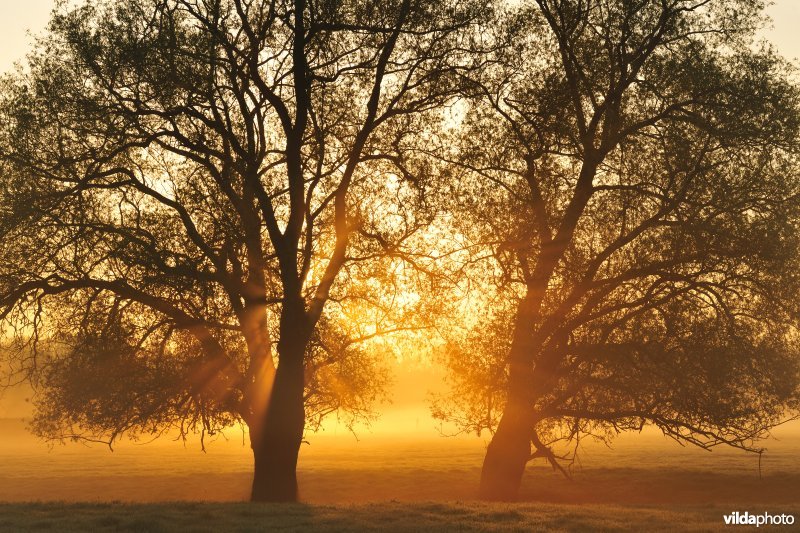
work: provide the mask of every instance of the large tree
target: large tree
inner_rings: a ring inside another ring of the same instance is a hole
[[[440,404],[437,415],[460,422],[464,429],[493,431],[481,475],[481,496],[492,499],[515,499],[527,463],[537,456],[563,468],[563,444],[591,434],[603,438],[651,424],[677,440],[707,447],[724,444],[752,451],[773,426],[797,413],[800,363],[797,266],[800,180],[797,173],[798,89],[790,82],[792,67],[753,35],[762,22],[760,2],[732,0],[538,0],[510,6],[494,27],[495,41],[511,43],[475,79],[465,104],[462,126],[437,153],[464,170],[462,179],[451,190],[460,207],[458,233],[471,238],[487,259],[471,272],[493,288],[472,299],[487,310],[470,335],[453,342],[450,359],[455,385],[452,401]]]
[[[394,296],[386,280],[411,237],[428,222],[413,211],[423,179],[404,164],[404,146],[417,141],[418,114],[438,108],[454,97],[462,69],[469,68],[470,28],[477,12],[466,2],[396,1],[135,0],[59,8],[25,67],[3,79],[0,115],[0,188],[3,208],[0,253],[0,312],[19,358],[11,362],[41,385],[35,429],[44,436],[113,440],[121,434],[157,433],[167,428],[212,432],[240,420],[248,425],[255,461],[253,500],[292,500],[297,497],[296,463],[306,421],[340,409],[361,414],[382,383],[375,354],[354,342],[403,325],[391,317],[393,303],[417,304]]]

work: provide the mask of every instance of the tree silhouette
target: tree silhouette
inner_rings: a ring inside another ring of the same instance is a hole
[[[453,396],[437,405],[435,415],[459,422],[464,430],[494,432],[482,469],[481,496],[490,499],[515,499],[526,464],[539,456],[564,469],[563,444],[591,435],[607,439],[617,432],[652,424],[674,439],[705,447],[724,444],[748,450],[775,425],[797,412],[800,357],[798,344],[798,182],[797,175],[798,91],[790,82],[790,65],[752,37],[761,20],[758,3],[732,0],[540,1],[509,9],[494,26],[495,40],[510,43],[474,80],[462,125],[435,153],[463,169],[463,178],[450,188],[459,205],[458,228],[492,257],[471,271],[495,289],[482,298],[487,313],[468,336],[453,341],[449,361],[454,374]]]
[[[384,381],[379,355],[356,342],[404,326],[392,316],[393,293],[386,283],[393,263],[427,220],[414,214],[420,177],[404,166],[404,146],[417,141],[418,114],[437,109],[456,95],[461,71],[470,68],[471,26],[480,10],[466,2],[362,2],[226,0],[139,0],[130,2],[93,2],[57,11],[26,67],[4,78],[0,116],[0,183],[3,207],[0,252],[0,316],[16,331],[16,369],[42,385],[35,428],[40,435],[114,441],[120,434],[158,433],[167,428],[213,432],[237,420],[248,424],[255,461],[253,500],[295,500],[297,456],[306,423],[339,409],[363,415]],[[361,320],[348,319],[360,308]]]

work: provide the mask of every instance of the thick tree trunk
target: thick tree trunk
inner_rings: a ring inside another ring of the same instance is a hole
[[[302,440],[305,421],[304,396],[303,356],[306,346],[305,335],[300,331],[286,339],[282,338],[278,346],[280,358],[262,427],[251,433],[251,443],[254,454],[254,473],[251,500],[265,502],[290,502],[298,500],[298,490],[296,469],[299,450]]]
[[[532,331],[541,301],[541,291],[529,290],[524,299],[519,305],[509,357],[508,399],[496,432],[488,447],[482,469],[479,494],[482,499],[497,501],[511,501],[516,500],[524,471],[531,454],[531,439],[533,427],[533,356],[538,351],[532,335]]]
[[[532,428],[530,408],[526,409],[523,405],[509,403],[504,412],[497,430],[489,444],[482,468],[479,493],[481,499],[493,501],[513,501],[517,499],[519,490],[524,472],[531,455],[531,440]]]

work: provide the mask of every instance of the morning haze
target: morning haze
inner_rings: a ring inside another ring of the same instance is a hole
[[[0,389],[0,530],[423,530],[717,530],[732,511],[778,514],[783,525],[800,513],[800,277],[800,87],[798,81],[800,2],[743,0],[391,1],[150,0],[74,2],[0,2],[0,145],[0,379],[12,385]]]

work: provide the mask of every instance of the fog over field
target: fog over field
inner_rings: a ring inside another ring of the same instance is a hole
[[[490,434],[449,436],[453,431],[431,418],[428,399],[444,390],[443,368],[411,360],[397,365],[388,396],[393,399],[377,407],[377,418],[371,427],[357,426],[355,434],[331,420],[320,433],[309,433],[301,449],[300,466],[301,501],[314,504],[346,504],[388,501],[475,501],[481,465]],[[591,439],[583,440],[577,462],[572,467],[572,479],[568,479],[540,459],[529,466],[519,498],[524,501],[577,504],[661,505],[736,504],[779,511],[800,501],[800,421],[776,428],[773,438],[765,442],[759,477],[759,456],[722,446],[710,451],[678,444],[651,427],[640,433],[625,433],[613,441],[610,447]],[[111,452],[105,444],[47,443],[31,435],[23,418],[1,418],[0,423],[0,501],[93,501],[152,502],[181,500],[200,501],[246,501],[250,496],[253,460],[248,438],[240,428],[232,428],[223,435],[206,437],[204,453],[197,435],[184,442],[168,435],[151,442],[120,441]],[[3,402],[5,415],[30,413],[29,392],[18,389],[10,391]]]
[[[776,439],[767,443],[759,477],[758,456],[734,450],[718,449],[711,452],[683,447],[652,431],[620,437],[610,449],[598,443],[586,443],[570,481],[541,462],[533,462],[522,485],[521,500],[559,503],[656,504],[736,504],[765,506],[774,512],[800,501],[800,428],[797,424],[775,430]],[[66,444],[49,447],[26,433],[22,421],[5,419],[0,424],[0,465],[0,501],[62,500],[67,501],[121,501],[150,502],[180,500],[240,501],[248,499],[252,475],[252,455],[239,430],[231,430],[225,438],[211,439],[204,454],[196,440],[185,444],[164,439],[148,444],[120,443],[113,453],[101,445]],[[352,435],[313,434],[301,449],[301,501],[317,504],[370,502],[391,500],[408,501],[474,500],[486,441],[475,437],[437,438],[434,432],[422,430],[404,435],[361,432],[358,442]]]
[[[717,531],[743,513],[785,516],[800,524],[800,0],[201,0],[0,0],[0,531],[58,531]]]

